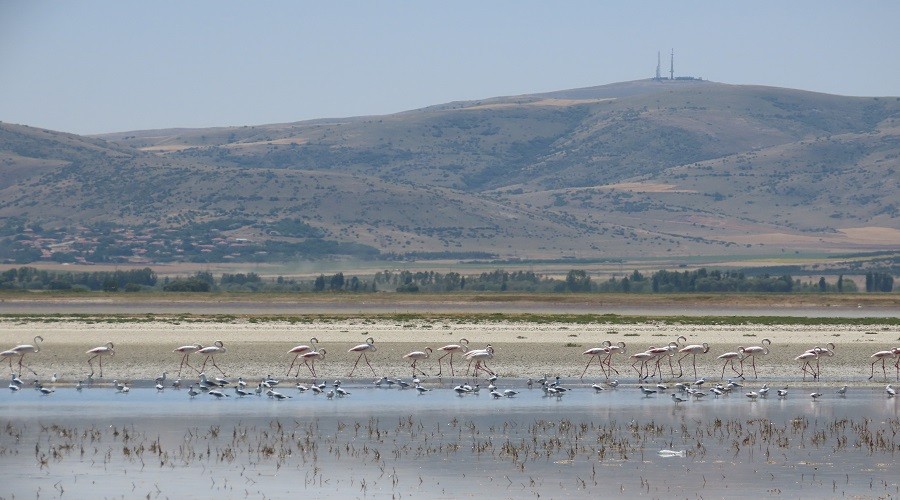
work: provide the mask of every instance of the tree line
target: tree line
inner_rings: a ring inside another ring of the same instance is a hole
[[[169,292],[201,292],[224,291],[247,292],[348,292],[355,293],[385,291],[406,293],[427,292],[483,292],[590,293],[616,292],[621,293],[813,293],[838,293],[859,291],[855,282],[840,275],[836,281],[830,282],[821,277],[818,281],[804,281],[789,274],[751,274],[741,271],[726,271],[705,269],[678,271],[662,270],[646,275],[636,270],[628,274],[595,280],[586,270],[571,269],[564,277],[537,274],[531,271],[510,271],[499,269],[473,274],[429,271],[383,270],[367,277],[347,276],[342,271],[329,275],[321,274],[312,279],[264,278],[256,273],[226,273],[216,276],[204,270],[185,277],[165,277],[160,280],[151,268],[116,271],[76,272],[41,270],[30,267],[19,267],[0,272],[0,290],[56,290],[126,292],[153,290]],[[894,277],[887,273],[870,272],[865,275],[865,291],[886,293],[893,292]]]

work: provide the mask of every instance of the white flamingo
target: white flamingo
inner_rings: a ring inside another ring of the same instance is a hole
[[[469,361],[469,365],[467,368],[467,376],[472,364],[474,361],[474,376],[477,377],[479,369],[480,370],[484,371],[492,376],[496,376],[496,373],[491,370],[486,364],[486,360],[493,359],[494,353],[494,349],[491,344],[488,344],[485,349],[473,350],[468,351],[465,355],[465,358]]]
[[[741,348],[745,358],[750,356],[754,373],[754,379],[758,378],[755,363],[755,359],[758,354],[764,356],[769,354],[769,347],[771,343],[770,339],[764,338],[761,342],[762,345],[758,346],[753,346]],[[743,359],[740,364],[743,365]]]
[[[205,371],[205,367],[208,361],[212,361],[212,365],[218,369],[223,376],[225,376],[225,372],[216,364],[214,357],[217,354],[221,354],[226,352],[223,342],[219,340],[216,340],[213,346],[205,347],[197,351],[198,354],[207,356],[206,357],[200,369],[201,372]]]
[[[36,353],[40,351],[40,343],[44,340],[40,335],[33,337],[34,344],[26,344],[18,345],[10,350],[19,355],[19,373],[21,373],[25,355],[31,353]],[[37,375],[35,371],[26,365],[23,365],[35,375]]]
[[[360,360],[364,358],[367,364],[370,368],[375,376],[377,375],[374,369],[371,365],[367,357],[367,352],[372,351],[378,351],[374,344],[374,339],[370,337],[366,339],[366,343],[358,345],[348,350],[348,352],[360,352],[359,356],[356,361],[348,376],[352,376]]]
[[[739,352],[728,352],[721,355],[716,358],[724,361],[721,378],[725,379],[724,378],[724,374],[726,366],[730,364],[733,371],[741,378],[743,378],[742,372],[738,372],[734,367],[734,363],[736,360],[740,361],[744,360],[742,354],[739,350]]]
[[[885,363],[887,359],[892,359],[897,357],[897,353],[895,349],[879,351],[869,357],[873,360],[871,364],[871,376],[867,379],[871,380],[874,376],[874,367],[876,363],[880,360],[882,365],[885,381],[887,380],[886,372]]]
[[[313,351],[309,351],[300,355],[300,356],[304,361],[314,379],[318,378],[317,377],[314,367],[314,363],[318,360],[324,360],[326,355],[326,350],[323,348]]]
[[[679,349],[679,353],[684,353],[678,360],[680,371],[679,378],[683,375],[683,371],[681,363],[682,360],[689,355],[692,355],[693,366],[696,380],[697,376],[696,361],[696,354],[704,354],[709,352],[709,345],[705,343],[700,344],[688,345]]]
[[[180,377],[183,367],[187,366],[196,371],[200,374],[200,370],[193,366],[189,364],[189,355],[198,351],[204,347],[198,343],[193,345],[185,345],[177,348],[172,351],[183,354],[181,361],[178,372],[178,376]]]
[[[292,368],[302,355],[308,352],[316,350],[316,346],[318,342],[317,338],[313,337],[310,340],[309,345],[304,345],[306,344],[296,346],[287,352],[290,354],[296,354],[287,372],[286,376],[289,376]],[[299,376],[299,372],[300,368],[298,363],[296,376]]]
[[[91,372],[89,378],[94,375],[94,371],[92,363],[93,359],[99,358],[100,377],[103,378],[102,363],[103,356],[112,356],[115,354],[113,342],[108,342],[107,345],[96,347],[85,352],[88,354],[93,355],[88,359],[88,363],[91,368]]]
[[[466,338],[461,338],[458,344],[449,344],[437,349],[446,353],[438,358],[439,368],[438,376],[440,377],[442,373],[441,360],[445,357],[450,356],[449,363],[451,370],[451,376],[455,375],[452,362],[454,353],[459,352],[464,353],[468,351],[468,346],[469,342]]]
[[[413,371],[413,377],[415,377],[416,372],[417,368],[416,366],[417,362],[421,360],[428,359],[433,351],[431,347],[427,347],[422,351],[414,351],[407,354],[402,357],[408,360],[412,360],[412,364],[410,365]],[[428,376],[425,372],[418,368],[419,373],[422,373],[423,376]]]

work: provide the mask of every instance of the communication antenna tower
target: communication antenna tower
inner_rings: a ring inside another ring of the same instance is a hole
[[[671,49],[670,70],[670,80],[674,80],[674,49]]]

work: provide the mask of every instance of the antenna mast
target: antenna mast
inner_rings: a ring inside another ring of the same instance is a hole
[[[671,49],[670,70],[670,80],[674,80],[674,49]]]

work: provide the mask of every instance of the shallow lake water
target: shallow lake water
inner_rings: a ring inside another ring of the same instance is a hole
[[[879,497],[900,495],[900,480],[895,463],[900,448],[900,402],[885,395],[883,387],[853,387],[842,397],[831,386],[793,388],[785,399],[773,394],[753,402],[743,395],[750,387],[736,389],[730,396],[674,403],[669,391],[645,397],[634,385],[598,391],[573,383],[562,397],[547,397],[539,388],[528,389],[523,380],[509,380],[499,385],[519,391],[514,397],[492,398],[484,387],[478,395],[457,396],[450,384],[427,386],[433,390],[419,396],[414,389],[377,388],[367,382],[344,383],[351,395],[329,399],[282,383],[277,389],[292,398],[280,401],[264,396],[237,397],[232,388],[224,391],[232,397],[218,399],[203,393],[190,399],[186,389],[157,391],[144,382],[123,395],[104,383],[79,391],[62,385],[47,397],[30,388],[0,394],[0,412],[4,425],[0,439],[0,497],[63,497],[238,498],[295,497],[301,493],[321,498],[400,498],[405,497],[454,498],[475,496],[553,498],[597,496],[700,497],[831,497],[846,496]],[[816,389],[824,394],[816,402],[808,395]]]

